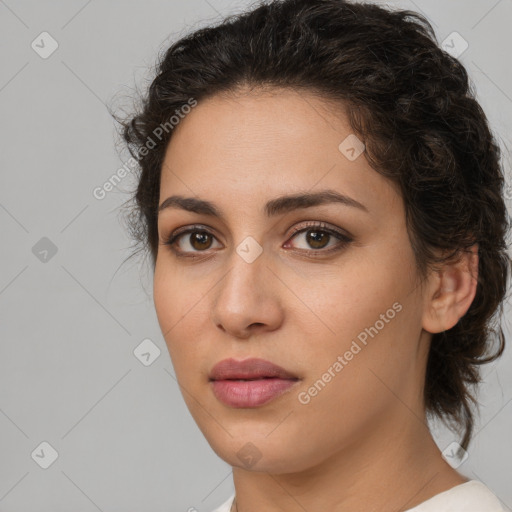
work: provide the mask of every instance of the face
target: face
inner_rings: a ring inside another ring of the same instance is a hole
[[[186,403],[197,424],[216,453],[234,467],[279,473],[305,470],[323,462],[362,439],[383,434],[407,422],[418,422],[410,410],[419,409],[427,346],[421,326],[424,301],[419,289],[414,258],[406,228],[403,201],[393,185],[369,166],[343,113],[314,96],[287,90],[241,92],[233,97],[216,96],[200,103],[179,123],[168,146],[162,171],[160,205],[172,195],[208,202],[212,204],[170,201],[159,211],[158,228],[160,241],[154,276],[154,300],[159,323]],[[274,387],[267,383],[211,383],[209,378],[214,365],[229,358],[239,361],[257,357],[284,368],[295,380],[273,379]],[[270,388],[282,391],[264,402],[225,402],[214,392],[225,385],[232,399],[245,393],[258,398]],[[320,196],[301,201],[282,198],[312,194]]]

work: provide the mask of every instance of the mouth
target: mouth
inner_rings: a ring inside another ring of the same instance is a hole
[[[261,379],[243,380],[219,380],[211,381],[212,390],[216,398],[225,405],[235,408],[249,408],[258,407],[268,403],[287,391],[298,382],[298,379],[260,378]]]
[[[233,359],[226,359],[214,366],[209,376],[209,381],[214,394],[219,401],[228,406],[236,408],[248,408],[261,406],[275,399],[296,384],[300,379],[295,375],[281,367],[263,359],[252,358],[242,361],[237,361]]]
[[[212,369],[209,375],[209,379],[214,381],[221,380],[256,380],[268,378],[293,379],[297,379],[298,377],[285,369],[269,361],[257,358],[251,358],[240,361],[230,358],[217,363]]]

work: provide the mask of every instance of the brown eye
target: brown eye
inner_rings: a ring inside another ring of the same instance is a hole
[[[324,231],[314,230],[307,230],[306,235],[307,243],[314,249],[321,249],[326,246],[330,239],[331,235]]]
[[[333,229],[328,227],[323,223],[317,223],[301,228],[295,228],[292,238],[293,242],[292,246],[305,252],[315,253],[316,250],[319,255],[341,249],[354,240],[346,235]],[[302,245],[299,243],[302,239]]]
[[[195,249],[200,250],[204,250],[210,247],[212,243],[212,239],[210,234],[203,232],[193,232],[190,236],[189,241],[191,246]]]
[[[192,228],[171,235],[164,244],[169,245],[177,255],[194,256],[201,252],[205,252],[212,248],[214,240],[217,240],[210,232],[197,228]]]

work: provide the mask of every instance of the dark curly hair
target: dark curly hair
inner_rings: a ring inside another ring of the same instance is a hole
[[[500,150],[461,63],[440,48],[431,25],[423,16],[410,11],[385,9],[376,5],[338,0],[277,0],[258,3],[251,11],[229,16],[217,24],[198,30],[180,39],[160,55],[154,80],[131,116],[123,119],[112,114],[121,127],[123,143],[137,162],[137,186],[129,202],[128,228],[139,249],[151,256],[154,271],[158,247],[157,216],[161,170],[165,151],[173,132],[168,119],[186,105],[222,93],[234,93],[244,87],[281,87],[312,93],[343,107],[356,134],[366,145],[365,156],[372,167],[398,186],[405,204],[407,228],[421,278],[444,262],[451,261],[477,242],[479,250],[478,283],[475,298],[469,309],[453,328],[433,335],[427,364],[424,394],[426,413],[440,418],[462,435],[461,446],[466,450],[474,429],[472,406],[477,405],[471,387],[481,382],[479,365],[497,359],[504,350],[505,340],[497,312],[502,313],[511,263],[507,253],[508,216],[503,196],[505,183],[500,158]],[[496,350],[491,354],[492,338],[500,340]]]

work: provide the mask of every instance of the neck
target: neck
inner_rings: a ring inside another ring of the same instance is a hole
[[[256,472],[237,467],[233,467],[233,478],[236,491],[236,499],[232,511],[237,512],[256,512],[262,510],[270,512],[302,512],[306,510],[328,509],[334,512],[347,512],[355,510],[386,512],[406,511],[437,494],[468,480],[449,466],[443,458],[425,423],[408,411],[408,423],[402,418],[386,427],[379,425],[359,434],[357,440],[318,465],[301,472],[273,474],[269,472]]]

